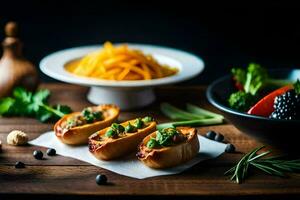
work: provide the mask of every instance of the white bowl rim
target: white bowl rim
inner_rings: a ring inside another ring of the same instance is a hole
[[[86,77],[76,76],[65,70],[65,64],[70,61],[83,56],[92,51],[102,48],[102,45],[91,45],[71,48],[58,51],[54,52],[43,58],[40,62],[40,68],[43,73],[57,80],[69,83],[88,86],[94,86],[117,87],[123,88],[124,87],[148,87],[169,84],[175,83],[187,80],[192,78],[196,76],[201,73],[204,69],[204,61],[200,57],[190,53],[181,50],[163,46],[144,44],[126,43],[130,48],[139,49],[144,52],[149,53],[155,56],[165,57],[172,60],[178,63],[179,72],[177,74],[167,77],[156,79],[148,80],[126,81],[118,81],[98,79]],[[125,43],[115,44],[118,45]]]

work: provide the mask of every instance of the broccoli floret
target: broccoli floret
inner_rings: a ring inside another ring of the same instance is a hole
[[[244,85],[246,80],[246,70],[239,68],[233,68],[232,67],[231,72],[234,78],[234,80],[242,85]]]
[[[266,80],[268,80],[268,74],[265,68],[264,68],[259,65],[254,63],[250,63],[247,70],[246,80],[244,86],[244,91],[247,93],[251,93],[252,95],[256,95],[256,94],[260,88],[266,84]]]
[[[243,91],[237,91],[239,92],[232,93],[229,98],[228,101],[230,107],[239,111],[245,112],[246,111],[253,105],[255,104],[257,100],[255,96],[249,93],[247,93]]]

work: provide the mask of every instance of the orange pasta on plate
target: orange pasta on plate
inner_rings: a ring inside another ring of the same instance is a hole
[[[148,80],[161,78],[173,75],[178,72],[178,68],[173,68],[169,66],[160,64],[150,55],[145,55],[141,50],[131,49],[125,44],[118,46],[114,46],[111,42],[106,42],[101,50],[90,53],[82,58],[71,62],[66,65],[66,70],[76,75],[81,76],[94,78],[101,79],[121,81],[124,80]]]

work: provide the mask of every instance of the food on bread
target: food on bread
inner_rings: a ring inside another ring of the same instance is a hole
[[[142,142],[139,147],[139,151],[137,154],[138,159],[148,166],[152,168],[166,168],[175,166],[181,164],[190,160],[196,156],[199,151],[199,143],[197,135],[197,131],[195,128],[187,127],[178,127],[176,128],[165,128],[161,130],[156,131],[144,138]]]
[[[16,146],[23,145],[27,144],[28,140],[28,138],[27,134],[22,131],[18,130],[14,130],[10,132],[7,136],[7,144]]]
[[[88,137],[95,132],[111,125],[115,121],[116,121],[120,112],[118,106],[107,104],[97,106],[84,108],[82,112],[75,112],[64,116],[55,124],[54,129],[56,135],[58,139],[62,142],[66,144],[75,145],[84,144],[88,143]]]
[[[132,152],[136,150],[138,145],[143,139],[145,137],[149,134],[156,130],[156,122],[150,117],[144,117],[143,119],[139,118],[132,120],[130,120],[120,124],[114,123],[111,126],[97,132],[89,137],[89,150],[97,159],[106,160],[111,160],[123,156],[127,155]]]
[[[131,49],[125,44],[119,46],[115,46],[109,42],[106,42],[100,50],[90,53],[79,60],[72,61],[66,64],[66,70],[76,75],[81,76],[95,78],[100,79],[115,80],[119,81],[124,80],[147,80],[161,78],[172,75],[176,74],[178,70],[165,65],[160,64],[150,55],[145,55],[140,51],[135,49]]]

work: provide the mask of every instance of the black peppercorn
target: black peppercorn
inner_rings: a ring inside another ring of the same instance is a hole
[[[35,150],[33,153],[34,158],[39,159],[37,160],[41,160],[43,157],[43,153],[39,150]]]
[[[215,141],[222,142],[224,140],[224,136],[223,135],[218,133],[218,135],[217,133],[214,139]]]
[[[22,162],[18,161],[15,163],[15,168],[24,168],[25,166],[26,165]]]
[[[215,136],[216,136],[216,132],[214,131],[209,131],[206,133],[206,137],[209,139],[214,140]]]
[[[55,156],[56,154],[56,150],[52,148],[48,149],[47,148],[46,154],[49,156]]]
[[[107,177],[104,175],[100,174],[96,176],[96,183],[99,185],[105,185],[107,182]]]

